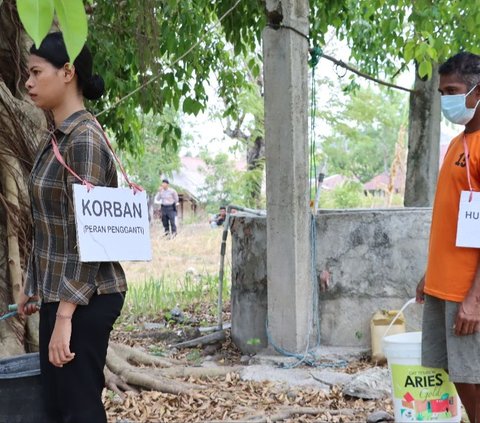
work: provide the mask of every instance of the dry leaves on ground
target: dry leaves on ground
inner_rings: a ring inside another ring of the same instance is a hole
[[[182,379],[182,381],[205,386],[200,395],[195,398],[185,395],[174,395],[145,391],[138,394],[129,393],[123,402],[109,394],[105,395],[105,400],[109,421],[126,420],[133,422],[149,422],[176,423],[230,421],[245,421],[249,418],[258,417],[253,421],[330,422],[342,423],[366,421],[366,417],[374,411],[379,409],[392,412],[391,401],[375,401],[349,400],[342,395],[341,390],[334,387],[329,394],[311,389],[287,389],[282,386],[269,383],[261,383],[241,381],[238,374],[230,373],[222,380],[215,379],[200,380],[193,378]],[[287,410],[290,417],[279,420],[269,420],[280,415]],[[291,411],[295,409],[309,413],[314,412],[314,414],[295,414]]]

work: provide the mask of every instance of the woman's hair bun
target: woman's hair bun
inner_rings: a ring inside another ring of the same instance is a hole
[[[83,81],[82,90],[84,97],[90,100],[95,100],[100,98],[104,94],[105,90],[105,86],[104,81],[102,77],[94,73],[87,81]]]

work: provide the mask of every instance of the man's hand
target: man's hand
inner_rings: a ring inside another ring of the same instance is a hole
[[[57,318],[49,345],[49,360],[55,367],[62,367],[73,359],[76,354],[70,351],[70,343],[72,327],[71,319],[61,318]]]
[[[425,299],[424,293],[425,281],[425,276],[423,276],[419,282],[416,289],[416,302],[422,304],[424,303]]]
[[[30,315],[38,311],[40,309],[39,308],[38,304],[34,304],[33,302],[38,303],[38,297],[36,296],[28,297],[23,291],[20,295],[20,298],[18,304],[17,303],[18,309],[18,314],[21,316]],[[32,302],[32,304],[27,304],[28,302]]]
[[[477,328],[480,323],[480,303],[478,297],[473,297],[467,296],[461,304],[460,304],[453,329],[454,329],[455,335],[459,336],[470,335],[476,332]]]

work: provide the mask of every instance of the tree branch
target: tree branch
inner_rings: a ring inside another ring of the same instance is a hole
[[[362,77],[368,80],[370,80],[382,85],[386,86],[411,93],[415,93],[415,91],[411,89],[396,85],[379,79],[367,74],[360,71],[348,64],[347,64],[340,60],[338,60],[326,54],[322,53],[322,57],[332,62],[336,65],[341,67]]]

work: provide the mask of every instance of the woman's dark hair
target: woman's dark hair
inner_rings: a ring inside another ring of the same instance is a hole
[[[74,62],[75,71],[77,76],[78,86],[85,98],[92,100],[100,98],[105,91],[103,78],[96,74],[92,74],[93,61],[91,53],[85,44]],[[38,49],[33,44],[30,49],[30,53],[43,58],[59,69],[63,67],[66,63],[69,63],[69,59],[62,33],[60,32],[54,32],[48,34],[41,43]]]

